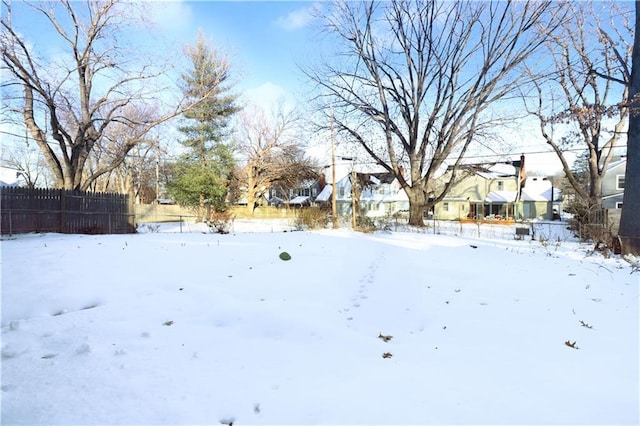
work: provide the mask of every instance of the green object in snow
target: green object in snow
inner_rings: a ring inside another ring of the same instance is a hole
[[[280,259],[286,261],[290,260],[291,258],[290,254],[286,252],[281,252],[279,256]]]

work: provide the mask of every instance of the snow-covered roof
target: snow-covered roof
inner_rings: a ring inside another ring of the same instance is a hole
[[[302,204],[307,201],[308,201],[309,197],[307,196],[297,196],[288,202],[290,203],[288,204]]]
[[[332,192],[332,185],[326,185],[323,189],[318,195],[315,200],[317,202],[325,202],[330,200]]]
[[[0,166],[0,186],[17,186],[18,178],[20,174],[20,171],[15,169]]]
[[[545,177],[535,176],[531,176],[526,179],[525,185],[522,191],[521,199],[524,201],[555,201],[560,199],[561,194],[561,190],[557,188],[552,188],[552,181]]]
[[[624,192],[625,191],[621,191],[616,193],[608,195],[602,197],[602,199],[610,199],[618,197],[623,196]]]
[[[551,190],[550,188],[541,193],[535,191],[529,188],[523,188],[521,196],[521,201],[550,201],[551,197]]]
[[[510,177],[514,177],[517,175],[517,171],[515,167],[510,164],[506,164],[500,163],[491,166],[485,169],[477,169],[473,172],[477,175],[486,179],[497,179]]]
[[[626,158],[623,158],[616,161],[610,162],[607,168],[607,170],[611,170],[621,165],[625,164],[627,160]]]
[[[486,195],[485,201],[490,202],[513,202],[516,200],[517,192],[515,191],[493,191]]]
[[[387,195],[385,198],[385,201],[408,201],[408,197],[405,191],[401,189],[399,190]]]

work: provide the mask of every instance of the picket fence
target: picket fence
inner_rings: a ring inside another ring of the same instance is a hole
[[[35,232],[47,232],[93,234],[119,234],[135,232],[135,219],[132,207],[128,195],[111,193],[101,193],[55,189],[35,189],[15,187],[0,187],[0,230],[2,235],[8,235]]]

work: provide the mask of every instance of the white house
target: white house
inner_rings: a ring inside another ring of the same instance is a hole
[[[343,215],[350,215],[352,211],[352,191],[351,182],[354,175],[362,190],[360,196],[360,210],[363,215],[372,218],[378,218],[387,216],[402,211],[408,211],[409,207],[409,201],[404,190],[402,190],[398,181],[393,174],[387,172],[371,173],[357,173],[349,174],[336,182],[336,197],[338,214]],[[331,194],[331,189],[320,194],[319,197],[326,197],[330,202]]]
[[[22,172],[16,169],[0,166],[0,186],[18,186],[19,180],[22,175]]]

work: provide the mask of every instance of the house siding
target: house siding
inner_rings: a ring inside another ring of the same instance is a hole
[[[393,181],[386,183],[374,184],[366,187],[360,194],[360,207],[361,211],[357,213],[372,218],[378,218],[392,215],[400,211],[406,211],[410,207],[405,192],[401,189],[397,180],[393,178]],[[336,182],[337,204],[337,210],[338,214],[344,216],[352,214],[351,186],[350,175],[348,175]]]
[[[453,185],[445,198],[434,206],[434,213],[437,218],[447,220],[454,220],[467,218],[480,219],[488,216],[493,217],[524,219],[553,219],[553,203],[550,197],[554,195],[551,182],[542,177],[526,178],[525,187],[533,196],[525,196],[524,188],[522,200],[516,202],[519,183],[517,176],[517,168],[512,172],[504,168],[494,170],[490,168],[474,172]],[[449,172],[441,180],[443,186],[451,176]],[[548,192],[544,197],[543,192]]]
[[[624,191],[623,189],[618,189],[618,176],[625,176],[626,166],[626,161],[620,161],[608,169],[602,181],[601,187],[602,193],[602,207],[608,209],[616,209],[618,204],[622,202]]]

